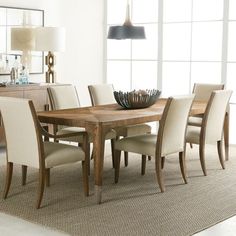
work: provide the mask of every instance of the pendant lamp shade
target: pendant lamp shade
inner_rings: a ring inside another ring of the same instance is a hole
[[[140,26],[128,26],[125,25],[121,26],[110,26],[108,33],[108,39],[115,39],[119,40],[126,39],[145,39],[145,32],[144,27]]]
[[[133,25],[130,18],[130,6],[128,0],[127,1],[126,18],[124,24],[119,26],[110,26],[109,29],[107,38],[110,39],[122,40],[125,39],[146,39],[144,27],[140,26],[133,26]]]

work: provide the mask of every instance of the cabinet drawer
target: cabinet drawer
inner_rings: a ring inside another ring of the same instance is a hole
[[[4,92],[0,92],[0,96],[7,97],[24,98],[23,97],[23,91],[8,91]]]

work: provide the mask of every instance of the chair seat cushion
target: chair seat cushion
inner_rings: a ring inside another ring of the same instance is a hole
[[[150,156],[155,156],[155,155],[157,136],[153,134],[146,134],[148,135],[143,135],[128,137],[121,139],[115,142],[115,149],[122,150],[129,152],[137,153]]]
[[[57,135],[68,134],[77,132],[81,132],[81,134],[79,134],[76,136],[69,137],[63,138],[58,139],[60,140],[74,142],[82,143],[83,141],[83,136],[82,132],[85,132],[85,128],[75,127],[67,127],[60,129],[57,133]]]
[[[59,143],[51,142],[44,142],[45,162],[45,166],[46,168],[50,168],[56,166],[64,164],[71,163],[79,161],[83,161],[85,159],[85,155],[83,150],[79,147]]]
[[[188,125],[195,126],[199,126],[199,128],[202,124],[202,118],[200,117],[189,117],[188,121]]]
[[[115,139],[117,134],[116,135],[116,131],[112,129],[113,130],[111,130],[107,133],[105,138],[106,140],[111,139]]]
[[[197,144],[201,143],[200,142],[200,135],[201,127],[193,126],[188,126],[187,129],[186,138],[186,142]]]
[[[66,134],[68,134],[78,132],[85,132],[85,130],[84,128],[76,127],[67,127],[62,129],[57,132],[57,135]],[[74,142],[82,143],[83,141],[83,134],[81,133],[82,134],[78,134],[78,136],[67,137],[65,138],[60,138],[59,140]],[[114,139],[116,138],[116,134],[115,130],[110,130],[106,135],[106,139]],[[89,136],[89,140],[88,140],[90,143],[93,142],[92,136],[90,134]]]
[[[126,126],[120,129],[119,128],[119,132],[118,135],[121,136],[133,136],[140,135],[144,134],[151,133],[151,126],[147,124],[139,124],[135,125],[132,125]]]

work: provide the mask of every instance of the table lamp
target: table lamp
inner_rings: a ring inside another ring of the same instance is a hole
[[[46,83],[55,82],[55,73],[53,69],[53,68],[55,64],[55,57],[53,53],[54,52],[61,52],[65,50],[65,29],[60,27],[37,27],[35,31],[35,40],[36,38],[35,46],[35,50],[38,51],[46,51],[49,53],[48,54],[45,58],[45,63],[48,67],[48,71],[46,73]]]
[[[22,55],[21,60],[22,66],[29,69],[31,68],[31,51],[35,50],[35,29],[31,27],[23,27],[19,28],[11,28],[11,50],[17,50],[22,51]]]

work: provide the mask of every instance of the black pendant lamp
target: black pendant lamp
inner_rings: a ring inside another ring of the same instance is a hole
[[[126,18],[124,24],[121,26],[109,26],[108,37],[106,38],[111,39],[121,40],[126,39],[146,39],[144,27],[140,26],[133,26],[130,17],[130,8],[129,1],[127,0]]]

